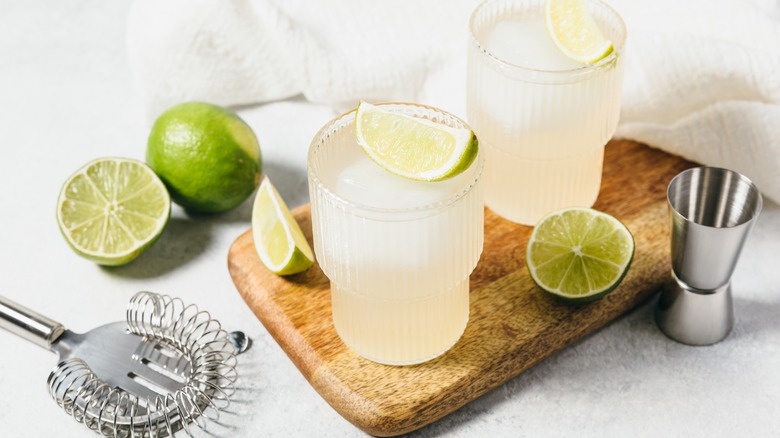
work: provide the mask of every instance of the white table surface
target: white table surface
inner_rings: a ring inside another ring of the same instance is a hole
[[[154,247],[132,264],[119,268],[102,268],[76,256],[62,239],[55,220],[55,201],[65,179],[89,160],[107,155],[143,159],[149,126],[134,90],[125,55],[124,30],[130,0],[0,1],[0,263],[0,293],[61,322],[78,333],[124,317],[124,306],[135,291],[145,289],[180,297],[210,311],[230,330],[244,330],[254,341],[253,347],[240,358],[240,389],[227,420],[233,428],[216,430],[222,436],[361,436],[365,435],[342,418],[314,391],[242,301],[229,276],[226,265],[227,252],[233,240],[250,227],[250,203],[221,216],[190,218],[175,206],[168,227]],[[668,340],[655,326],[650,302],[442,420],[412,435],[421,437],[450,436],[778,436],[780,431],[780,272],[777,254],[780,249],[780,207],[768,201],[734,275],[736,326],[730,337],[716,346],[692,348]],[[46,379],[56,360],[53,354],[8,333],[0,331],[0,437],[93,436],[84,427],[65,415],[47,395]],[[298,98],[240,111],[259,136],[268,173],[292,207],[307,202],[305,155],[311,137],[334,113]]]

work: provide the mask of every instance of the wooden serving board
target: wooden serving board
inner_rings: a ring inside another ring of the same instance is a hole
[[[365,432],[380,436],[394,436],[420,428],[445,416],[638,305],[659,290],[669,277],[670,267],[669,237],[665,191],[671,177],[694,164],[660,151],[627,141],[614,141],[607,145],[601,191],[595,208],[610,213],[626,224],[635,237],[636,251],[632,267],[619,287],[601,300],[583,305],[572,305],[558,301],[535,287],[525,267],[525,250],[532,228],[514,224],[485,209],[485,238],[483,254],[470,280],[470,319],[462,338],[443,356],[420,365],[400,367],[382,365],[360,358],[341,342],[332,324],[329,282],[317,265],[302,274],[283,278],[268,272],[257,258],[250,230],[239,237],[231,247],[228,259],[230,272],[238,290],[246,302],[309,382],[336,411]],[[310,208],[307,204],[292,212],[311,242]]]

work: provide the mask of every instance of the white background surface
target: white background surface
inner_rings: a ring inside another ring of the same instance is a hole
[[[135,291],[145,289],[180,297],[212,312],[228,330],[243,330],[254,340],[253,348],[240,357],[240,390],[226,420],[234,427],[220,430],[222,436],[364,436],[321,400],[241,300],[232,283],[225,263],[232,241],[249,228],[250,203],[220,216],[191,218],[175,207],[168,227],[156,245],[135,262],[123,268],[103,269],[74,255],[60,235],[54,213],[59,188],[69,175],[89,160],[107,155],[143,159],[150,124],[143,114],[126,64],[124,28],[130,1],[86,1],[0,0],[0,283],[1,294],[57,320],[78,333],[124,317],[125,304]],[[668,340],[655,328],[650,302],[442,420],[412,435],[423,437],[448,436],[775,436],[780,434],[780,275],[777,253],[780,248],[780,208],[768,203],[746,247],[734,277],[736,326],[729,339],[713,347],[690,348]],[[0,332],[0,437],[94,436],[57,407],[47,394],[46,379],[56,360],[54,355],[6,332]],[[305,155],[312,135],[335,114],[329,109],[294,99],[239,111],[258,134],[265,159],[265,170],[292,207],[306,202]]]

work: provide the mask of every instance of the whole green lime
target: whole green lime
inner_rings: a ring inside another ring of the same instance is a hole
[[[148,139],[146,158],[147,163],[164,182],[174,202],[189,211],[210,213],[226,211],[237,206],[250,196],[260,182],[262,171],[262,160],[259,143],[252,129],[236,114],[224,108],[212,104],[200,102],[188,102],[171,107],[156,120]]]

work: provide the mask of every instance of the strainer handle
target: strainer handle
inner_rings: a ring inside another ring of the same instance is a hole
[[[47,349],[51,349],[52,343],[54,343],[65,330],[65,327],[61,324],[36,312],[14,302],[0,295],[0,327],[18,335],[27,340]]]

